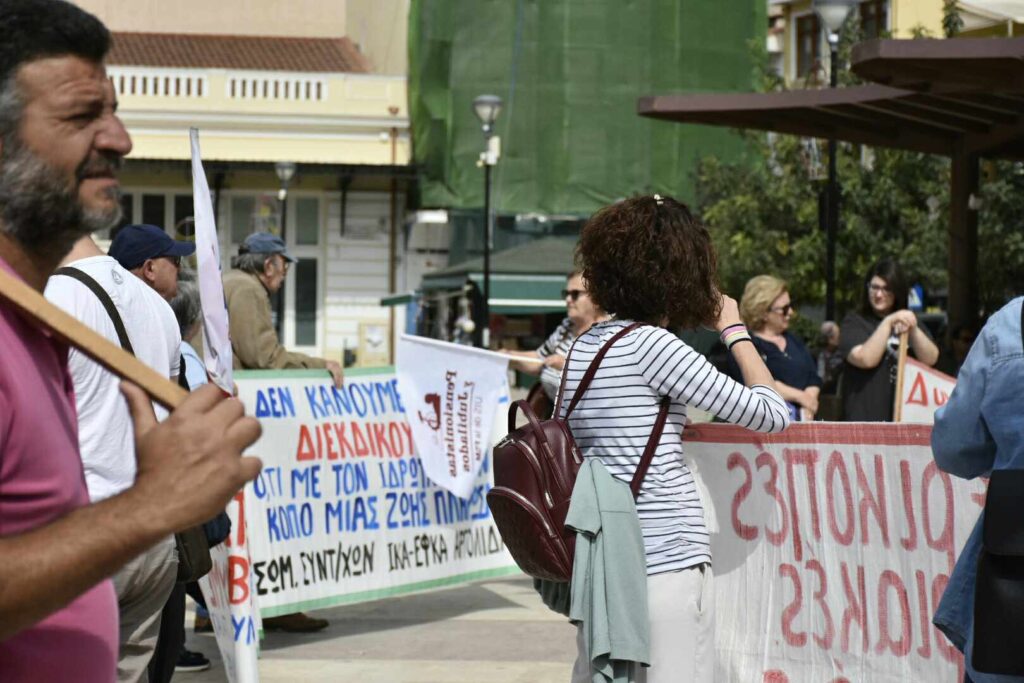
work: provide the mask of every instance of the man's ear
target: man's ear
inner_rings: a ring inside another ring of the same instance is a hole
[[[155,259],[147,259],[141,267],[142,279],[148,283],[152,283],[156,281],[155,266]]]

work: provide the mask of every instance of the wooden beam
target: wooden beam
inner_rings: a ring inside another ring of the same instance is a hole
[[[949,298],[948,305],[949,323],[951,327],[963,323],[976,324],[979,310],[978,283],[978,212],[970,208],[970,197],[979,191],[979,156],[967,152],[962,144],[958,144],[952,157],[951,173],[950,221],[948,237],[948,286]]]

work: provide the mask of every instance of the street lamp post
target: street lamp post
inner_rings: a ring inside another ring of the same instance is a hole
[[[829,320],[835,320],[836,310],[835,294],[836,286],[836,247],[839,217],[839,190],[837,178],[837,141],[831,137],[828,141],[828,176],[826,192],[826,294],[825,317]],[[851,9],[858,5],[858,0],[814,0],[813,5],[827,32],[827,38],[830,50],[830,87],[834,89],[837,85],[838,65],[838,48],[839,32]]]
[[[296,172],[296,163],[284,161],[275,163],[275,171],[280,183],[278,198],[281,203],[280,237],[287,245],[287,235],[286,231],[287,221],[287,201],[288,187]],[[283,323],[285,311],[284,303],[285,299],[284,283],[277,293],[276,312],[276,329],[279,339],[283,342]]]
[[[500,97],[493,95],[480,95],[473,100],[473,109],[481,123],[486,146],[479,158],[478,165],[484,168],[484,218],[485,224],[483,262],[483,325],[482,332],[483,344],[485,348],[489,346],[490,320],[490,259],[493,237],[493,223],[491,211],[491,170],[500,157],[500,139],[494,132],[494,124],[501,110],[502,102]]]

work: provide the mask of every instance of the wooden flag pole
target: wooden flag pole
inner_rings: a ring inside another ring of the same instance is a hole
[[[4,269],[0,268],[0,297],[11,303],[30,323],[47,328],[63,341],[79,349],[89,357],[114,374],[141,387],[152,399],[170,410],[176,408],[188,395],[184,389],[157,372],[117,345],[108,340],[45,299],[43,295]]]
[[[902,397],[906,362],[908,351],[908,340],[909,332],[900,333],[899,342],[897,372],[894,407],[893,422],[900,422],[902,417]]]

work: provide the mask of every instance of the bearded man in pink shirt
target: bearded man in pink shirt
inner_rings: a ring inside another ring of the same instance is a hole
[[[79,455],[73,389],[67,369],[67,347],[47,332],[22,319],[8,303],[0,302],[0,680],[6,681],[114,681],[116,674],[118,633],[117,606],[109,577],[126,563],[168,535],[213,517],[260,468],[259,460],[240,455],[260,434],[258,422],[245,416],[241,403],[208,386],[194,393],[162,423],[157,423],[148,397],[133,384],[122,387],[133,418],[138,473],[130,489],[90,505]],[[96,18],[62,0],[0,0],[0,217],[0,267],[42,292],[49,275],[79,237],[114,226],[121,216],[116,173],[132,143],[116,112],[116,98],[102,63],[109,45],[109,32]]]

